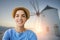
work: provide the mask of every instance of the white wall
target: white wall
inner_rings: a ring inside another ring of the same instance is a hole
[[[60,34],[57,32],[60,31],[60,22],[58,14],[58,10],[56,9],[48,9],[43,11],[42,10],[41,14],[42,12],[41,19],[44,18],[44,21],[48,24],[49,30],[49,35],[52,35],[56,36],[55,33],[56,33]],[[54,29],[54,25],[56,25],[57,24],[59,28],[58,27],[58,31],[56,31]],[[53,36],[51,36],[51,37],[52,37]]]

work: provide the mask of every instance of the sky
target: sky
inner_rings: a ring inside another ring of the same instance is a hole
[[[32,0],[0,0],[0,26],[12,26],[13,22],[12,24],[13,20],[13,19],[11,15],[14,8],[19,7],[26,7],[28,10],[29,8],[29,10],[31,13],[32,16],[35,11],[31,4],[30,5],[29,1],[34,1]],[[37,0],[39,5],[39,9],[40,11],[43,10],[48,4],[50,6],[58,9],[58,14],[60,19],[60,0]]]

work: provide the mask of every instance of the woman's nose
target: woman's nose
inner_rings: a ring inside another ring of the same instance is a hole
[[[20,20],[23,18],[20,16],[19,19]]]

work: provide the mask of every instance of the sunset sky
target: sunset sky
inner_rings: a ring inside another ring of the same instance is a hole
[[[25,8],[29,9],[30,13],[31,11],[31,16],[33,12],[34,13],[35,12],[33,8],[29,2],[29,0],[0,0],[0,26],[13,26],[14,24],[12,23],[14,23],[13,19],[11,15],[12,11],[14,8],[22,6],[23,7],[27,7]],[[59,19],[60,17],[60,0],[38,0],[40,12],[42,10],[48,5],[50,6],[58,9]],[[31,1],[32,1],[33,0],[31,0]]]

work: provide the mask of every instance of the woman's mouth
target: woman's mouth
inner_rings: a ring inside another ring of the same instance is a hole
[[[22,24],[24,22],[22,21],[18,21],[19,24]]]

